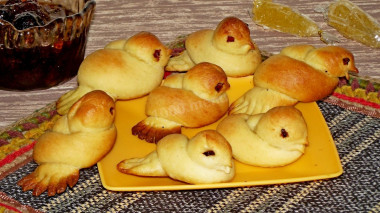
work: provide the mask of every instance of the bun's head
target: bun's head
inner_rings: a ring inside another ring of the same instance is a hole
[[[203,62],[198,64],[189,70],[184,77],[183,84],[183,88],[188,90],[192,90],[195,94],[203,98],[211,99],[219,96],[227,91],[231,87],[227,80],[227,77],[223,69],[216,65],[207,62]]]
[[[291,58],[298,60],[303,61],[310,66],[319,71],[322,72],[331,77],[348,77],[348,71],[357,72],[359,71],[355,66],[354,56],[351,52],[342,47],[336,46],[329,46],[318,48],[316,48],[310,45],[294,45],[283,48],[279,54],[285,55]]]
[[[307,144],[307,126],[305,122],[301,112],[297,109],[293,107],[277,107],[273,108],[266,113],[264,113],[260,120],[257,124],[255,130],[258,136],[269,143],[274,143],[271,145],[288,147],[292,145],[303,144]]]
[[[305,61],[307,63],[314,68],[318,70],[322,70],[332,77],[342,77],[346,76],[348,79],[348,71],[357,72],[359,71],[355,66],[354,56],[347,50],[341,47],[337,46],[328,46],[326,47],[319,48],[312,51],[306,56]]]
[[[124,44],[123,49],[134,56],[150,64],[158,63],[162,67],[166,65],[171,55],[171,49],[167,48],[155,35],[149,32],[140,32],[129,38]]]
[[[250,31],[247,24],[235,17],[227,17],[220,22],[214,32],[213,39],[214,45],[221,50],[227,52],[234,54],[245,54],[249,51],[256,48],[251,40],[250,35]]]
[[[115,104],[113,99],[104,92],[99,90],[95,90],[86,94],[73,105],[70,109],[67,115],[68,117],[69,127],[72,132],[87,130],[90,131],[98,131],[103,129],[107,129],[112,126],[114,121],[115,115]]]

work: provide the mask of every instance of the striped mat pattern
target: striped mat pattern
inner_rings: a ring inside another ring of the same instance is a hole
[[[298,183],[262,186],[219,189],[179,191],[129,192],[114,192],[103,189],[96,165],[88,169],[81,170],[80,179],[75,187],[53,197],[48,197],[45,193],[38,197],[33,197],[31,191],[23,192],[16,184],[19,179],[31,172],[38,166],[34,163],[30,162],[4,178],[0,180],[0,211],[8,206],[8,210],[16,212],[148,212],[380,212],[380,119],[366,114],[356,112],[325,101],[319,101],[318,105],[325,118],[337,147],[345,173],[337,178],[326,180],[321,180]]]

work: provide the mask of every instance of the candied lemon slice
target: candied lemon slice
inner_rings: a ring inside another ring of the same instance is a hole
[[[336,29],[345,37],[362,43],[368,46],[376,48],[380,48],[380,26],[378,22],[372,17],[356,5],[351,2],[347,0],[339,0],[330,4],[328,10],[328,14],[327,18],[328,24]]]
[[[266,27],[274,29],[278,31],[304,37],[319,36],[320,29],[318,25],[312,20],[306,16],[296,11],[285,5],[274,3],[270,0],[253,0],[253,7],[252,11],[253,15],[253,21],[257,24]]]

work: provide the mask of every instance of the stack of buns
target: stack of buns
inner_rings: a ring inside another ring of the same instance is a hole
[[[284,48],[279,54],[270,57],[258,66],[254,73],[253,78],[254,87],[236,100],[229,108],[229,114],[219,122],[216,129],[228,142],[232,148],[232,154],[233,158],[245,164],[261,167],[274,167],[285,166],[298,160],[303,154],[308,144],[308,128],[302,113],[293,106],[299,102],[311,102],[322,99],[330,95],[337,85],[340,77],[348,77],[348,71],[357,72],[352,54],[344,48],[333,46],[317,48],[310,45],[295,45]],[[157,122],[157,115],[165,115],[165,121],[170,120],[172,126],[177,126],[176,135],[171,133],[156,141],[157,147],[161,147],[160,143],[166,144],[176,143],[177,137],[186,137],[180,134],[179,124],[186,127],[198,127],[203,125],[184,125],[189,119],[193,122],[193,118],[199,121],[209,117],[204,114],[202,119],[196,117],[201,107],[194,111],[182,109],[180,115],[176,114],[176,110],[170,111],[171,106],[178,106],[178,102],[182,105],[183,101],[174,101],[173,97],[179,98],[176,93],[168,90],[160,96],[156,96],[156,92],[164,88],[159,87],[149,95],[146,107],[146,112],[149,117],[134,127],[133,134],[139,135],[139,139],[148,139],[143,135],[151,131],[144,128],[138,129],[141,124],[145,127]],[[161,165],[160,155],[156,151],[142,158],[126,159],[118,164],[118,169],[123,173],[146,176],[154,175],[149,172],[159,170],[146,167],[146,162],[153,162],[156,166]],[[186,73],[173,75],[173,79],[167,78],[166,86],[182,90],[186,77],[181,77],[180,83],[175,79],[179,76],[194,75],[190,79],[202,78],[202,82],[215,80],[203,70],[205,65],[209,66],[213,64],[204,62],[196,64]],[[180,95],[188,101],[181,108],[191,108],[196,103],[195,99],[189,99],[184,95]],[[191,88],[203,89],[203,85],[194,80]],[[168,175],[175,179],[190,183],[192,182],[175,175]],[[156,129],[167,127],[162,122],[158,122]],[[167,175],[166,170],[160,166],[161,175]],[[195,169],[197,175],[202,176],[202,169]],[[172,154],[168,152],[162,152],[166,155],[175,155],[173,150]],[[197,95],[208,99],[210,95]],[[218,121],[221,116],[216,116],[214,122]],[[193,75],[194,69],[198,70],[197,74]],[[160,98],[166,104],[160,104]],[[178,164],[177,171],[181,170]],[[166,145],[164,149],[170,149]],[[187,46],[187,50],[192,49]]]
[[[39,167],[32,173],[18,182],[26,190],[34,189],[33,195],[38,195],[48,189],[48,196],[65,191],[67,185],[72,187],[79,178],[79,170],[93,165],[109,152],[115,142],[116,130],[114,123],[114,101],[120,100],[126,101],[148,95],[144,111],[147,117],[132,128],[132,134],[143,140],[156,144],[156,150],[141,158],[126,159],[117,164],[117,169],[123,173],[142,176],[165,176],[191,184],[224,182],[232,180],[235,174],[233,158],[246,164],[262,167],[274,167],[288,165],[301,157],[307,144],[307,125],[301,112],[293,106],[298,102],[311,102],[322,99],[329,95],[337,85],[339,77],[348,77],[348,71],[357,72],[352,54],[344,48],[332,46],[318,48],[308,45],[295,45],[284,48],[280,53],[272,56],[262,63],[259,48],[251,41],[249,27],[236,17],[227,17],[219,23],[215,30],[200,30],[188,36],[186,40],[186,49],[181,55],[170,58],[172,50],[161,43],[157,37],[147,32],[141,32],[128,39],[111,42],[103,49],[93,52],[81,64],[78,74],[79,87],[62,96],[57,102],[57,110],[63,116],[55,125],[52,131],[47,132],[38,139],[33,156]],[[230,88],[228,78],[253,75],[254,86],[230,105],[227,92]],[[202,131],[190,139],[181,133],[181,128],[199,128],[218,121],[223,117],[216,129]],[[163,81],[164,69],[171,71],[185,71],[185,73],[172,74]]]

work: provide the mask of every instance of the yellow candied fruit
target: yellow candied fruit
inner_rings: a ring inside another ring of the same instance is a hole
[[[336,29],[345,37],[362,43],[368,46],[376,48],[380,48],[380,24],[376,20],[363,10],[353,3],[347,0],[337,0],[329,5],[327,18],[328,24]]]
[[[277,30],[281,32],[287,33],[303,37],[319,36],[320,29],[316,23],[312,20],[304,15],[296,11],[285,5],[274,3],[270,0],[253,0],[253,8],[252,10],[254,22],[259,25]]]

